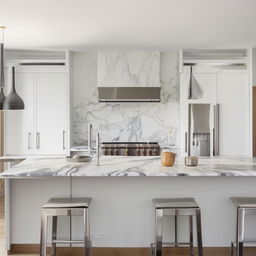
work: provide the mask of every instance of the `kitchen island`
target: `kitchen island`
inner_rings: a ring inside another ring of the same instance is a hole
[[[74,177],[79,176],[93,177],[104,176],[256,176],[256,159],[247,157],[233,158],[235,157],[228,157],[200,158],[198,166],[194,167],[185,166],[183,159],[177,161],[173,167],[163,167],[159,156],[102,156],[100,160],[100,166],[96,166],[95,161],[84,163],[69,162],[65,157],[51,157],[29,158],[13,167],[2,173],[0,177],[16,178],[23,177],[41,177],[54,176],[63,177],[70,176]]]
[[[7,189],[9,216],[9,223],[8,246],[35,244],[39,244],[40,218],[40,207],[51,197],[93,197],[91,208],[91,239],[94,247],[148,247],[154,239],[154,216],[152,199],[162,197],[195,197],[202,211],[203,244],[207,247],[228,247],[235,236],[236,210],[229,198],[233,196],[256,196],[256,158],[231,158],[227,157],[209,158],[200,158],[198,167],[185,167],[182,160],[177,160],[174,167],[161,167],[160,157],[142,157],[102,156],[100,166],[96,166],[94,161],[87,163],[72,163],[61,157],[51,157],[29,158],[1,174],[8,184]],[[186,219],[182,218],[178,221],[180,241],[187,240],[187,234],[188,224]],[[253,221],[255,221],[254,216],[250,216],[246,225],[248,238],[255,239]],[[73,219],[72,230],[74,239],[79,239],[82,233],[78,219]],[[68,220],[59,220],[67,225],[60,225],[60,238],[67,238],[69,234],[68,225]],[[165,224],[170,226],[164,230],[166,237],[172,238],[171,229],[173,221],[167,218]]]

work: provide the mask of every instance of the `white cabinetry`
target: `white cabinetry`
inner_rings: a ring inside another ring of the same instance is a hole
[[[212,73],[201,73],[193,72],[192,79],[194,87],[197,91],[201,90],[201,95],[202,96],[197,99],[187,99],[188,95],[190,80],[191,72],[189,67],[183,67],[183,72],[180,77],[180,84],[182,85],[180,89],[181,90],[182,100],[188,103],[215,103],[216,99],[216,74]]]
[[[68,114],[68,89],[67,76],[64,72],[59,74],[40,74],[36,75],[36,108],[36,134],[34,135],[36,138],[36,152],[39,154],[62,154],[67,151],[68,143],[67,132],[68,126],[68,122],[67,118]]]
[[[5,154],[33,154],[33,137],[34,123],[33,125],[34,117],[34,74],[16,73],[16,89],[19,94],[25,102],[25,110],[10,110],[5,112]]]
[[[183,156],[187,155],[187,151],[189,143],[189,122],[189,104],[211,104],[210,119],[210,155],[214,155],[214,151],[218,146],[218,155],[225,156],[250,156],[250,109],[249,76],[248,72],[245,70],[222,70],[214,71],[210,67],[208,71],[199,71],[199,67],[193,74],[193,82],[202,89],[203,93],[201,98],[195,99],[188,99],[188,93],[190,72],[189,67],[184,67],[183,71],[180,75],[180,152]],[[218,115],[214,115],[213,109],[216,104],[218,104]],[[215,136],[218,136],[216,143]]]
[[[248,156],[250,153],[250,144],[249,142],[250,138],[249,134],[250,130],[249,126],[250,122],[250,114],[249,105],[250,101],[249,92],[249,79],[248,74],[217,74],[217,101],[219,105],[219,155],[235,155]]]
[[[69,100],[68,77],[67,72],[59,73],[55,73],[17,73],[16,78],[16,84],[18,92],[24,100],[25,106],[25,110],[13,111],[7,111],[5,115],[5,135],[6,139],[5,144],[6,154],[27,154],[31,155],[36,154],[59,154],[64,155],[68,153],[69,147],[69,117]]]

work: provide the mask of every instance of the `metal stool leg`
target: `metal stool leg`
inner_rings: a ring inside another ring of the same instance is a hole
[[[154,255],[157,256],[162,256],[162,240],[163,222],[163,210],[161,209],[156,209],[155,224],[155,251]]]
[[[178,237],[177,239],[178,235],[178,230],[177,223],[178,219],[177,212],[176,210],[174,218],[175,220],[175,247],[178,247]]]
[[[155,247],[154,243],[151,243],[150,248],[150,256],[154,256],[155,248]]]
[[[239,256],[243,256],[243,248],[244,230],[244,226],[245,210],[242,208],[238,208],[237,211],[237,224],[236,241],[236,255]]]
[[[231,242],[231,246],[230,255],[233,256],[234,252],[234,244],[235,243]]]
[[[51,256],[56,256],[56,243],[53,243],[53,240],[56,240],[57,236],[57,216],[53,216],[52,219],[52,243],[51,252]]]
[[[201,222],[201,214],[200,209],[196,209],[195,212],[196,210],[196,217],[197,231],[197,235],[198,251],[198,256],[203,256],[202,238]]]
[[[84,219],[84,255],[86,256],[90,256],[91,254],[91,245],[89,236],[90,232],[89,227],[89,213],[88,208],[86,209],[84,209],[84,217],[83,215]]]
[[[47,215],[42,209],[41,214],[41,228],[40,245],[40,256],[46,256],[47,254]]]
[[[190,215],[189,218],[189,224],[190,240],[190,256],[194,256],[193,240],[193,215]]]

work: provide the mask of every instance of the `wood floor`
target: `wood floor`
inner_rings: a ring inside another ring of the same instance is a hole
[[[4,242],[5,244],[4,237],[4,229],[5,231],[4,226],[4,200],[2,196],[0,199],[0,255],[6,255],[4,251]]]

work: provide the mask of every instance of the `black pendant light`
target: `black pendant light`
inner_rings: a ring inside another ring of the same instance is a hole
[[[5,96],[3,87],[1,87],[0,90],[0,110],[4,110],[3,109],[4,102],[6,98]]]
[[[4,109],[9,110],[20,110],[24,109],[24,103],[21,97],[17,94],[15,86],[15,68],[13,65],[12,70],[12,87],[10,92],[7,96],[4,102],[4,106],[3,104]]]
[[[0,60],[0,74],[1,78],[0,81],[0,110],[3,110],[3,106],[6,96],[5,98],[4,89],[5,85],[4,78],[4,46],[3,41],[0,45],[0,55],[1,53]],[[0,27],[3,31],[3,36],[2,40],[4,40],[4,31],[5,27]]]
[[[1,79],[0,80],[0,109],[15,110],[24,109],[24,103],[20,96],[17,93],[15,87],[15,67],[12,67],[12,87],[10,92],[8,96],[6,97],[5,98],[4,91],[5,84],[4,77],[4,31],[5,27],[4,26],[0,26],[0,30],[1,28],[3,32],[2,37],[1,49],[0,54],[1,52],[0,65],[1,65],[0,70]]]

